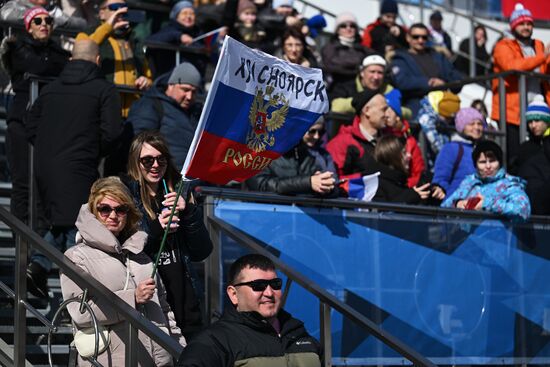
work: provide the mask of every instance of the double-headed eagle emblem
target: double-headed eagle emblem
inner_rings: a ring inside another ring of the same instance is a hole
[[[256,93],[249,114],[249,120],[251,128],[247,135],[247,146],[256,153],[265,151],[267,146],[272,146],[276,143],[273,132],[283,126],[289,109],[289,101],[281,94],[273,94],[274,86],[267,86],[264,93],[261,87],[256,87]],[[265,100],[267,97],[267,103]]]

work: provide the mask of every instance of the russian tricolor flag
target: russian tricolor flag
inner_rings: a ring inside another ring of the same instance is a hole
[[[328,111],[328,101],[325,86],[320,69],[307,68],[284,61],[257,50],[253,50],[226,36],[220,57],[198,126],[191,146],[182,170],[182,176],[189,178],[199,178],[212,183],[225,184],[231,181],[242,181],[255,175],[297,144],[311,125],[324,113]]]
[[[370,202],[375,195],[378,189],[379,183],[379,179],[380,171],[372,174],[349,180],[347,189],[349,197],[368,202]]]

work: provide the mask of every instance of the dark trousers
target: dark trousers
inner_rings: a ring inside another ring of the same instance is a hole
[[[520,141],[519,126],[507,123],[506,126],[506,132],[507,154],[507,168],[508,172],[515,172],[517,164],[517,160],[519,153]]]
[[[28,200],[29,186],[29,158],[28,143],[25,126],[21,121],[13,120],[8,123],[7,129],[6,144],[7,158],[12,180],[12,193],[10,203],[10,209],[11,213],[24,222],[28,224],[28,210],[29,204]]]

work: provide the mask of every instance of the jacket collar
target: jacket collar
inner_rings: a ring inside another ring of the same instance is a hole
[[[132,235],[121,244],[119,241],[90,211],[87,204],[83,204],[80,210],[76,224],[78,231],[76,239],[76,243],[83,243],[90,247],[95,248],[108,253],[120,254],[126,251],[137,254],[143,251],[147,238],[147,234],[142,231],[138,231]]]

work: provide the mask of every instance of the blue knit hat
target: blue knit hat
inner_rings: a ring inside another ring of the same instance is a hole
[[[178,15],[182,10],[188,8],[192,8],[194,11],[193,3],[190,1],[184,0],[176,3],[172,8],[170,12],[169,18],[173,20],[177,20]]]
[[[327,24],[326,20],[322,14],[319,14],[312,17],[307,20],[306,25],[308,26],[310,34],[312,38],[316,38],[319,33],[324,28],[328,25]]]
[[[526,114],[526,118],[527,122],[536,120],[545,122],[550,124],[550,108],[545,101],[543,96],[539,94],[535,96],[534,100],[528,106]]]
[[[396,1],[394,0],[384,0],[381,5],[380,10],[380,14],[387,14],[389,13],[394,14],[398,14],[398,5]]]
[[[385,94],[385,96],[388,106],[401,118],[402,118],[402,114],[401,103],[402,96],[401,92],[397,89],[394,88],[389,92]]]

